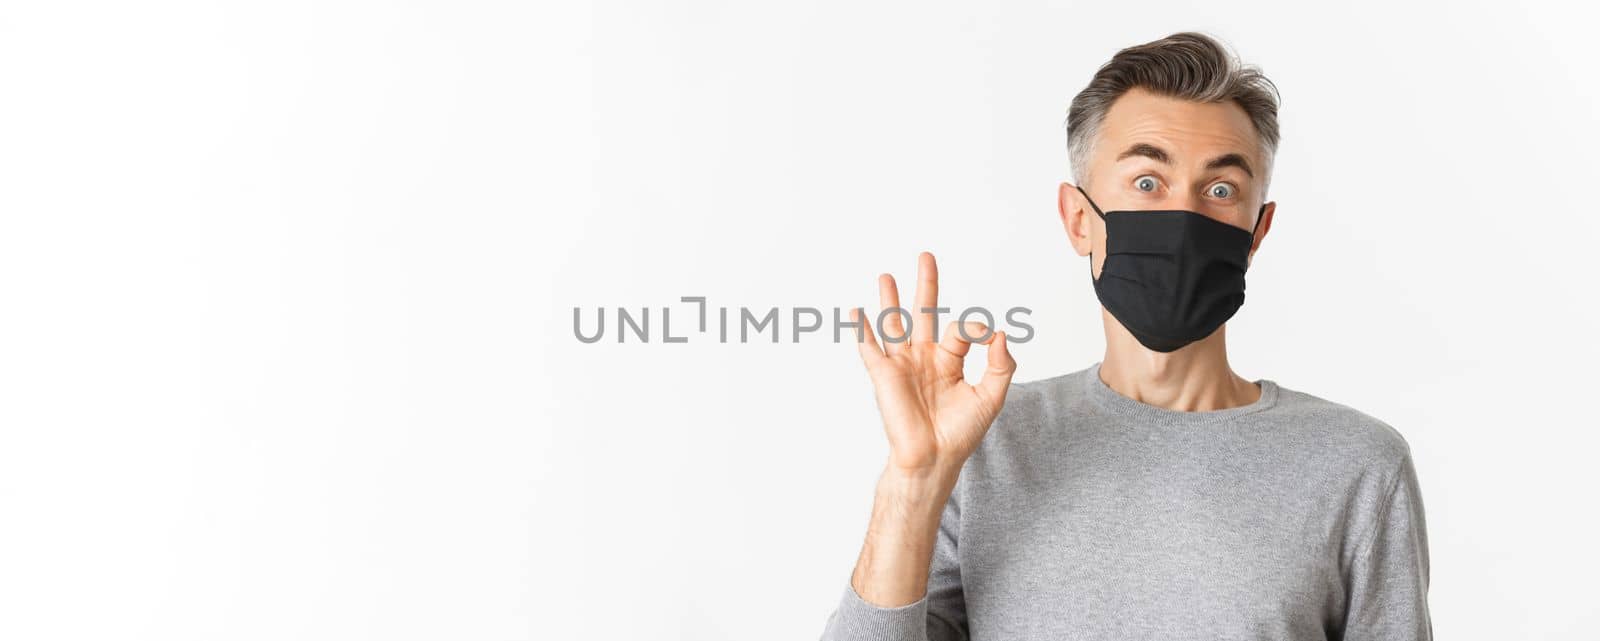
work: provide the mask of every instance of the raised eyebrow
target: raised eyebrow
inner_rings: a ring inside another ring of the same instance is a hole
[[[1138,156],[1150,158],[1164,164],[1171,164],[1171,160],[1169,154],[1162,149],[1153,145],[1146,143],[1136,143],[1117,156],[1117,161],[1130,157]]]
[[[1213,159],[1208,162],[1206,166],[1206,170],[1213,170],[1225,167],[1236,167],[1244,171],[1249,177],[1253,178],[1254,174],[1247,160],[1243,155],[1236,153],[1229,153]]]

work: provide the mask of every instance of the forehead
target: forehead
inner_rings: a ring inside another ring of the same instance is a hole
[[[1238,153],[1250,159],[1253,165],[1260,166],[1260,143],[1254,127],[1244,109],[1231,100],[1217,103],[1203,103],[1160,95],[1137,87],[1117,99],[1107,113],[1100,127],[1096,156],[1112,159],[1131,144],[1148,142],[1173,154],[1175,163],[1200,162],[1223,153]]]

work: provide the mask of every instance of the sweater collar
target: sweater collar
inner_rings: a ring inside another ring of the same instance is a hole
[[[1274,381],[1267,379],[1253,381],[1261,387],[1261,396],[1254,402],[1246,405],[1211,411],[1186,411],[1172,410],[1149,404],[1124,396],[1110,387],[1099,376],[1101,363],[1097,362],[1087,370],[1084,380],[1086,394],[1102,409],[1113,415],[1144,421],[1150,421],[1171,424],[1195,424],[1229,420],[1269,409],[1276,404],[1280,389]]]

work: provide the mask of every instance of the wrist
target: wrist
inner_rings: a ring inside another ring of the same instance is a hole
[[[944,466],[913,470],[899,468],[887,465],[879,478],[877,489],[879,495],[907,507],[931,508],[935,513],[941,510],[953,489],[959,476],[960,467]],[[929,509],[916,510],[923,513]]]

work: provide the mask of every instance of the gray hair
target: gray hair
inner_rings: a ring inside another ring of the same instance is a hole
[[[1152,42],[1123,49],[1102,65],[1085,88],[1072,99],[1066,123],[1069,154],[1075,180],[1081,184],[1087,179],[1088,162],[1101,125],[1112,104],[1127,91],[1137,87],[1165,96],[1201,102],[1234,101],[1246,112],[1258,135],[1265,165],[1264,176],[1269,176],[1279,140],[1277,114],[1280,97],[1276,87],[1257,67],[1243,64],[1215,38],[1197,32],[1180,32]]]

